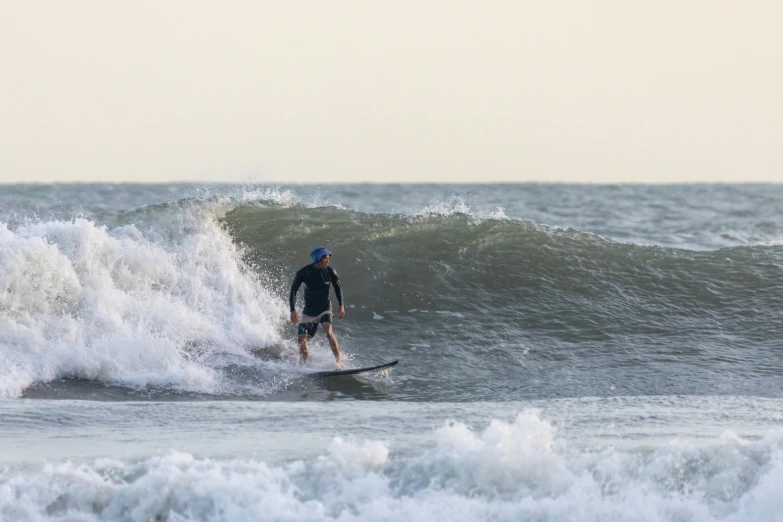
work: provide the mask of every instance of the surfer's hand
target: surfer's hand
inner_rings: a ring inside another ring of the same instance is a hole
[[[298,324],[299,320],[299,314],[295,311],[291,311],[290,318],[291,323],[294,324]]]
[[[340,305],[338,309],[338,319],[342,320],[345,316],[345,309],[344,305]]]

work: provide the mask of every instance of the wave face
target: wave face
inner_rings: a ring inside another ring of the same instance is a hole
[[[705,202],[698,188],[551,187],[525,185],[454,190],[450,197],[443,187],[232,188],[130,187],[113,200],[106,187],[58,187],[61,198],[73,192],[72,206],[57,206],[49,188],[16,187],[1,196],[6,222],[0,229],[0,396],[19,397],[28,394],[55,397],[94,383],[129,390],[153,390],[178,396],[264,397],[299,385],[293,327],[286,324],[289,281],[312,247],[322,243],[335,253],[332,263],[342,279],[349,315],[335,327],[351,366],[401,358],[400,378],[380,394],[385,398],[433,401],[496,400],[566,396],[713,394],[780,396],[783,246],[775,239],[783,228],[774,214],[780,189],[713,187],[707,193],[716,200]],[[313,341],[313,364],[328,367],[331,355],[321,335]],[[567,217],[572,204],[589,210]],[[712,229],[703,223],[726,214]],[[659,227],[650,216],[667,215]],[[24,201],[37,202],[25,215]],[[690,210],[676,206],[693,200]]]
[[[690,520],[734,522],[778,520],[783,506],[778,490],[783,476],[783,439],[779,431],[756,441],[746,441],[730,433],[701,443],[676,442],[646,451],[612,449],[591,451],[568,444],[537,412],[528,409],[509,422],[496,419],[480,430],[458,422],[448,422],[432,433],[428,447],[406,456],[382,441],[334,438],[326,454],[277,466],[254,458],[208,459],[177,451],[132,461],[110,458],[80,464],[68,462],[47,465],[32,473],[5,472],[0,478],[0,516],[17,521],[80,520],[100,521],[153,520],[214,521],[237,520],[312,520],[375,521],[484,520],[503,521],[574,520],[673,521]]]
[[[344,326],[355,348],[376,353],[378,358],[415,359],[405,374],[419,380],[415,393],[434,399],[445,382],[464,383],[449,399],[514,395],[586,395],[619,392],[628,394],[707,393],[774,393],[783,357],[779,349],[783,246],[732,247],[714,251],[697,251],[617,243],[592,233],[513,219],[481,218],[458,213],[411,216],[363,213],[339,208],[261,208],[241,206],[228,213],[224,220],[236,241],[247,247],[247,262],[257,270],[276,275],[281,300],[293,269],[306,263],[306,254],[313,244],[326,244],[335,254],[331,260],[343,282],[349,316]]]

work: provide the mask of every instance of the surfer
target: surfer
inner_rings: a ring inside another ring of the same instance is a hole
[[[345,315],[345,310],[340,282],[336,272],[329,264],[329,260],[332,253],[322,246],[317,246],[310,252],[311,264],[304,266],[295,273],[289,296],[290,308],[290,319],[293,324],[298,324],[298,342],[300,354],[300,361],[304,364],[308,357],[307,339],[314,336],[320,323],[321,324],[337,362],[337,370],[343,370],[343,364],[337,340],[332,329],[332,310],[329,296],[332,283],[338,302],[338,319],[343,319]],[[301,315],[297,313],[295,306],[296,294],[303,283],[305,287],[304,296],[304,308]]]

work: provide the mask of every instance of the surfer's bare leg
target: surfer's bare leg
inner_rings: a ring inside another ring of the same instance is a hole
[[[307,337],[306,335],[304,336],[299,336],[298,339],[299,348],[300,356],[300,363],[305,364],[307,360],[308,356]]]
[[[339,345],[335,335],[334,335],[331,323],[323,323],[323,329],[326,336],[329,342],[332,351],[335,357],[337,364],[337,370],[343,370],[343,364],[339,348]]]

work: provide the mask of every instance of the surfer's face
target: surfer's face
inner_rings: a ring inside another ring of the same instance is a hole
[[[323,269],[327,267],[329,263],[329,260],[330,256],[328,255],[324,255],[318,262],[315,266],[318,268]]]

